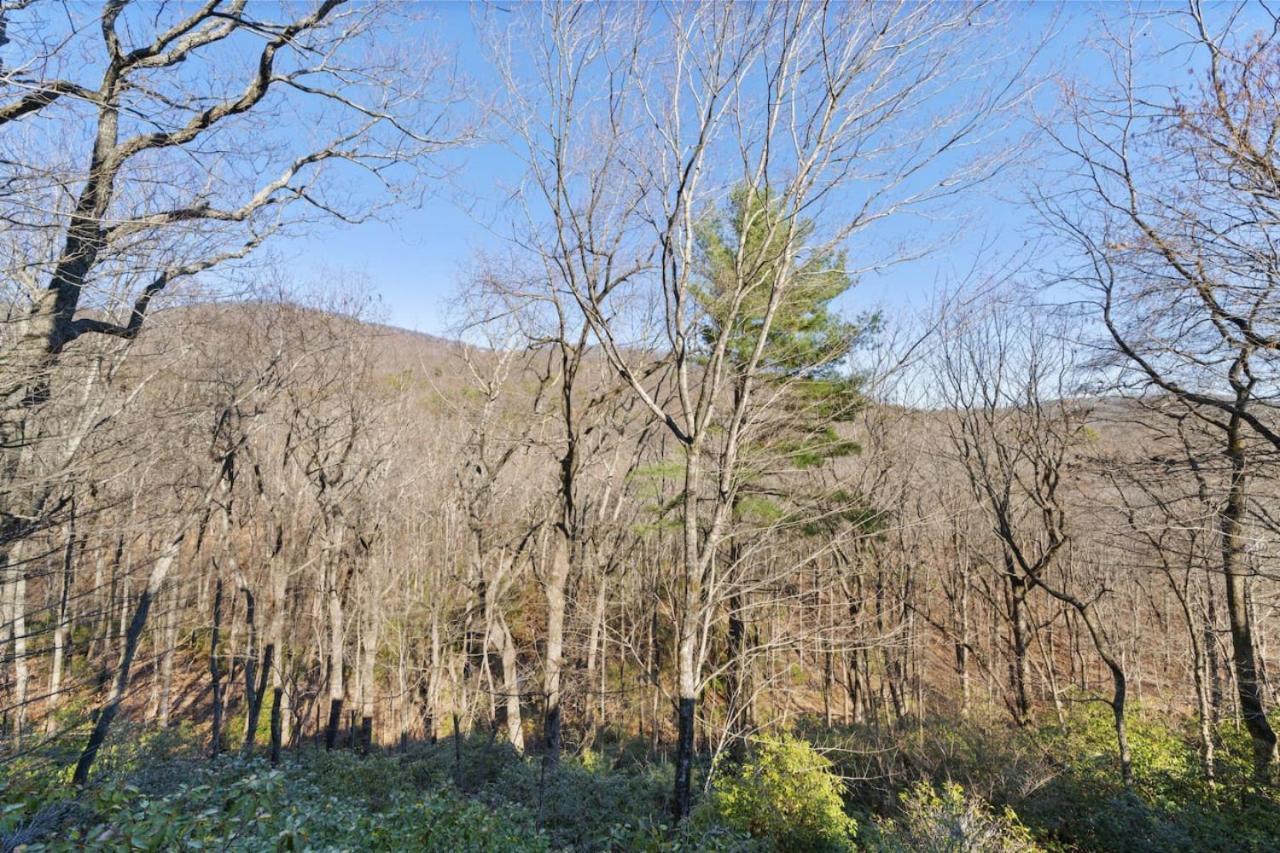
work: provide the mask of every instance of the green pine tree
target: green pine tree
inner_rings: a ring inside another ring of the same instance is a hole
[[[873,315],[851,323],[838,314],[832,304],[854,285],[844,253],[809,248],[815,230],[811,221],[790,222],[767,188],[736,187],[724,208],[702,222],[697,234],[701,269],[697,297],[705,318],[700,335],[707,348],[724,339],[730,392],[740,400],[770,305],[778,298],[769,330],[752,375],[757,411],[752,413],[752,428],[740,449],[726,557],[730,581],[724,648],[728,660],[723,683],[726,719],[733,753],[743,759],[753,722],[751,671],[747,656],[757,629],[746,618],[749,608],[738,582],[751,568],[743,563],[744,545],[758,530],[790,526],[801,536],[831,535],[837,528],[866,518],[865,503],[835,487],[818,472],[859,449],[855,442],[840,435],[840,423],[851,420],[863,404],[862,377],[850,368],[849,356],[862,339],[873,332],[878,319]]]
[[[735,512],[769,522],[791,514],[802,493],[817,497],[799,483],[816,479],[796,476],[858,451],[856,443],[840,436],[838,425],[853,418],[863,403],[861,376],[849,367],[849,355],[875,329],[878,319],[874,314],[851,321],[839,316],[832,304],[855,284],[843,252],[809,249],[815,229],[811,221],[790,222],[768,190],[740,186],[733,191],[724,208],[702,222],[697,235],[702,266],[697,294],[705,317],[701,334],[708,347],[730,326],[726,349],[731,392],[739,395],[775,288],[782,291],[755,373],[756,399],[768,402],[756,416],[752,439],[743,449],[743,464]]]

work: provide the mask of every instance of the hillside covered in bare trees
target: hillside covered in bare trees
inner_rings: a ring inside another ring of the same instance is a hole
[[[465,42],[439,38],[428,6],[330,1],[62,4],[0,0],[0,769],[0,843],[4,850],[137,849],[947,851],[1280,849],[1280,618],[1280,177],[1280,22],[1261,4],[1070,10],[985,3],[535,4],[471,9]],[[458,196],[488,234],[456,277],[440,336],[405,330],[368,273],[284,261],[291,239],[411,219],[440,195]],[[898,305],[858,301],[862,286],[930,259],[938,273]],[[487,213],[473,163],[511,173]],[[990,221],[976,251],[974,209]]]

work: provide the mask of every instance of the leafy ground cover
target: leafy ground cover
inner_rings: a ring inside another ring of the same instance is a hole
[[[274,769],[261,757],[202,758],[194,731],[177,730],[117,743],[94,784],[77,793],[36,759],[10,766],[0,786],[0,843],[4,850],[329,850],[524,851],[609,850],[1017,852],[1039,850],[1259,851],[1280,849],[1280,805],[1273,791],[1248,784],[1248,738],[1229,727],[1221,732],[1216,782],[1205,780],[1191,734],[1146,716],[1134,720],[1135,785],[1126,790],[1115,772],[1105,715],[1082,712],[1063,723],[1020,732],[967,722],[932,720],[891,728],[798,729],[790,735],[761,738],[738,763],[722,757],[708,786],[706,764],[700,768],[702,796],[690,821],[674,830],[666,814],[672,768],[629,742],[617,741],[568,759],[554,772],[486,736],[363,756],[350,751],[297,750]]]

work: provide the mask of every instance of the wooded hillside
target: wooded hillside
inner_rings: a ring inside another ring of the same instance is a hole
[[[1053,35],[992,4],[531,5],[476,18],[497,94],[469,90],[444,46],[437,55],[407,38],[415,10],[395,4],[209,2],[149,8],[118,1],[62,19],[43,3],[0,2],[0,220],[5,318],[0,334],[0,830],[5,849],[224,847],[242,849],[1277,849],[1275,710],[1280,694],[1280,255],[1276,251],[1278,32],[1226,7],[1118,17],[1156,49],[1100,25],[1089,45],[1100,74],[1041,73]],[[373,309],[368,280],[344,271],[305,281],[260,248],[299,229],[389,216],[439,187],[454,155],[474,145],[502,146],[523,169],[496,226],[503,250],[480,250],[457,286],[450,337],[407,332]],[[1012,171],[1040,232],[1033,257],[982,256],[963,282],[906,311],[852,310],[859,283],[934,250],[876,229],[933,218]],[[1187,80],[1146,79],[1172,38],[1192,60]]]

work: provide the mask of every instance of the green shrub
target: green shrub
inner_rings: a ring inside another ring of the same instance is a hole
[[[799,733],[831,757],[838,773],[844,778],[863,781],[850,783],[847,799],[868,812],[889,814],[900,808],[899,794],[917,780],[941,784],[953,781],[990,804],[1015,804],[1060,772],[1036,740],[1035,732],[1011,727],[1006,720],[974,712],[967,718],[934,716],[904,719],[893,725],[871,723],[827,728],[820,719],[803,722]]]
[[[229,759],[188,767],[187,781],[162,796],[148,796],[136,786],[117,782],[99,787],[91,803],[92,816],[40,849],[51,851],[209,849],[233,851],[310,850],[545,851],[549,849],[545,835],[538,831],[531,814],[511,804],[498,807],[465,799],[450,786],[428,793],[414,791],[391,759],[366,759],[347,753],[307,755],[283,769],[269,769],[260,761]]]
[[[716,822],[694,820],[686,822],[674,831],[667,824],[655,823],[639,826],[624,823],[613,826],[603,844],[597,849],[613,851],[633,851],[637,853],[683,853],[687,851],[701,853],[759,853],[773,849],[770,843],[754,838],[746,832],[728,827]]]
[[[566,756],[556,772],[543,775],[538,755],[520,756],[510,746],[484,734],[413,747],[402,753],[307,749],[289,752],[280,769],[232,754],[208,760],[207,733],[189,726],[158,731],[137,725],[117,725],[87,790],[77,792],[67,784],[77,745],[53,745],[9,762],[0,777],[0,850],[24,843],[29,850],[118,849],[476,850],[801,851],[852,850],[855,822],[844,809],[857,809],[860,846],[879,851],[1033,850],[1032,841],[1054,851],[1280,851],[1280,795],[1251,781],[1251,746],[1247,734],[1226,724],[1219,734],[1217,782],[1204,780],[1193,724],[1134,709],[1129,721],[1135,774],[1131,789],[1119,782],[1110,716],[1096,704],[1077,703],[1064,722],[1015,729],[1008,722],[930,718],[874,726],[801,729],[820,746],[790,737],[761,740],[750,762],[723,770],[692,820],[673,828],[668,816],[673,766],[650,756],[647,741],[618,735],[596,739],[598,751]],[[840,776],[866,780],[843,787]]]
[[[566,757],[556,770],[544,773],[537,755],[522,759],[516,758],[504,766],[492,781],[474,794],[477,798],[496,804],[516,802],[538,817],[539,823],[557,849],[594,850],[615,848],[612,838],[619,827],[629,827],[643,832],[662,823],[669,810],[670,778],[662,774],[637,770],[633,772],[614,772],[596,760]]]
[[[805,741],[789,737],[763,738],[755,743],[753,757],[731,773],[717,780],[711,795],[703,806],[704,816],[713,816],[725,825],[771,843],[779,850],[801,850],[814,851],[851,849],[857,823],[843,811],[841,780],[832,771],[832,763]]]
[[[868,846],[874,850],[917,853],[1024,853],[1037,850],[1029,831],[1008,807],[999,815],[978,797],[968,796],[960,785],[951,783],[938,787],[920,781],[901,795],[901,814],[897,820],[880,820],[875,837]]]
[[[1192,851],[1209,850],[1256,851],[1280,849],[1280,799],[1273,790],[1256,788],[1251,779],[1251,748],[1247,739],[1226,726],[1220,731],[1216,783],[1205,780],[1192,721],[1185,720],[1172,724],[1162,715],[1143,713],[1141,706],[1132,706],[1128,717],[1134,776],[1132,789],[1122,786],[1115,760],[1114,733],[1108,711],[1096,705],[1076,709],[1063,726],[1045,727],[1040,733],[1046,749],[1061,757],[1064,768],[1047,784],[1015,805],[1018,812],[1040,837],[1071,848],[1105,851]]]

